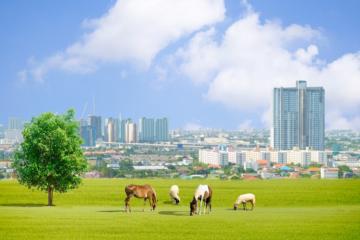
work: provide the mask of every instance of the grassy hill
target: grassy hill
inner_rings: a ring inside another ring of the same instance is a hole
[[[54,199],[55,207],[45,207],[47,194],[41,192],[30,190],[20,185],[15,181],[0,181],[0,239],[189,239],[360,239],[360,180],[321,180],[299,179],[294,180],[240,181],[157,179],[95,179],[85,180],[80,188],[65,194],[55,194]],[[133,213],[124,213],[124,186],[131,183],[150,184],[156,189],[159,199],[158,206],[155,212],[149,212],[149,205],[146,205],[145,212],[142,212],[143,201],[138,199],[132,199]],[[208,183],[213,189],[213,210],[210,215],[189,217],[189,203],[196,188],[199,183]],[[254,211],[233,211],[232,206],[238,194],[252,192],[257,196],[257,205]],[[181,201],[180,206],[173,206],[169,200],[168,193],[171,184],[179,184]]]

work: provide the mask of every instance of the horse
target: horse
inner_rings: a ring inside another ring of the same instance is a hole
[[[194,196],[191,202],[190,203],[190,216],[194,216],[192,215],[197,214],[201,215],[202,201],[203,203],[203,200],[205,205],[203,211],[205,215],[206,211],[208,208],[209,206],[208,214],[211,210],[211,205],[212,193],[212,189],[207,185],[199,185],[195,192]],[[198,209],[198,200],[200,200],[200,206]]]
[[[149,205],[150,203],[151,210],[155,210],[157,201],[157,198],[155,190],[149,185],[136,185],[130,184],[132,185],[127,185],[125,188],[126,197],[125,202],[125,211],[127,212],[131,212],[130,206],[129,202],[130,202],[131,197],[142,198],[144,199],[144,207],[146,203],[146,200],[149,200]]]
[[[239,196],[234,204],[234,210],[237,210],[239,204],[241,203],[243,205],[243,209],[244,211],[249,210],[246,207],[246,203],[249,202],[251,203],[251,209],[252,211],[255,205],[256,200],[255,199],[255,195],[251,193],[246,193],[248,194],[243,194]]]
[[[175,201],[175,204],[178,205],[180,201],[179,193],[179,189],[178,185],[172,185],[170,189],[169,195],[170,195],[171,200]]]

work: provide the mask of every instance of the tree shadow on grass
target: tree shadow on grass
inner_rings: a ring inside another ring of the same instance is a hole
[[[165,215],[180,216],[189,216],[189,211],[159,211],[158,213],[161,215]]]
[[[7,207],[44,207],[48,206],[46,204],[42,204],[28,203],[3,203],[5,204],[0,204],[0,206]],[[55,206],[54,204],[53,206]]]

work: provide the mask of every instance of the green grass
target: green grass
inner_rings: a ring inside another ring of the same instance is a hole
[[[47,197],[45,193],[30,190],[20,185],[15,181],[0,181],[0,239],[187,239],[360,239],[360,180],[288,180],[244,181],[146,179],[131,180],[109,179],[98,179],[96,180],[86,180],[80,188],[65,194],[55,194],[54,199],[55,207],[45,207]],[[123,213],[124,205],[124,186],[130,183],[149,183],[156,189],[159,199],[158,206],[155,212],[150,212],[148,204],[142,213],[143,201],[138,199],[132,199],[133,213]],[[213,210],[210,215],[189,217],[189,202],[196,187],[199,183],[207,183],[214,189]],[[257,205],[254,211],[236,211],[230,210],[238,194],[252,192],[257,196]],[[178,184],[180,188],[181,202],[180,206],[174,206],[169,202],[168,191],[171,184]]]

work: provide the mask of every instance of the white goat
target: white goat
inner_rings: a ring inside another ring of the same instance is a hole
[[[176,205],[178,205],[180,201],[179,193],[179,189],[178,185],[172,185],[170,189],[170,190],[169,194],[171,199],[175,201]]]
[[[238,197],[234,205],[234,210],[237,210],[239,204],[241,203],[243,206],[243,210],[249,210],[246,207],[246,203],[249,202],[251,203],[251,209],[252,211],[255,206],[255,201],[256,203],[255,196],[255,195],[251,193],[246,193],[248,194],[243,194]]]

